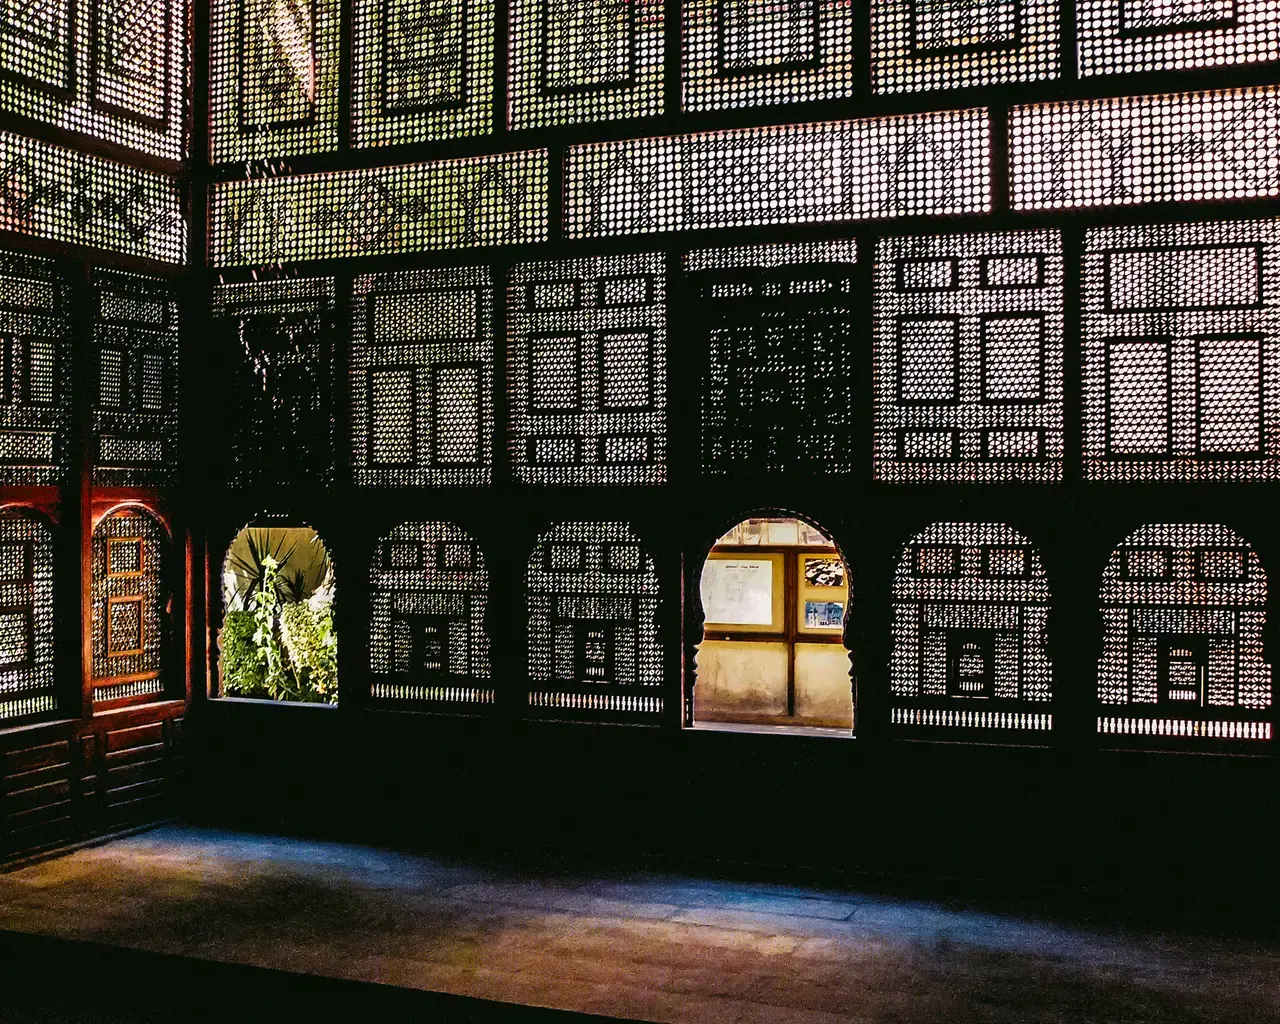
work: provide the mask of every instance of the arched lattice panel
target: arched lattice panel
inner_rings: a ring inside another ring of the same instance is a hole
[[[23,485],[53,485],[61,479],[66,467],[66,434],[69,420],[68,373],[70,362],[67,283],[54,263],[37,257],[0,252],[0,484]]]
[[[487,268],[451,268],[357,277],[355,284],[355,307],[350,370],[353,468],[357,483],[382,486],[484,486],[491,481],[493,434],[493,289]]]
[[[416,522],[399,525],[377,544],[371,575],[370,663],[373,699],[394,704],[413,701],[440,707],[490,705],[494,702],[488,638],[484,621],[490,581],[479,545],[463,529],[446,522]]]
[[[1090,229],[1083,266],[1082,324],[1085,474],[1088,478],[1108,480],[1208,480],[1277,479],[1280,471],[1280,220]]]
[[[215,163],[248,161],[280,156],[336,150],[338,143],[338,124],[341,3],[337,0],[213,0],[210,15],[210,159]]]
[[[706,327],[707,360],[702,389],[702,469],[709,474],[805,471],[847,473],[853,470],[854,357],[853,335],[855,245],[854,241],[694,251],[686,258]]]
[[[1089,75],[1213,67],[1280,59],[1280,10],[1272,0],[1077,0],[1079,74]]]
[[[873,90],[880,93],[909,92],[1051,79],[1059,76],[1059,0],[872,0]]]
[[[324,482],[331,478],[333,469],[333,412],[331,403],[334,288],[333,278],[273,280],[220,286],[214,292],[214,314],[224,324],[223,338],[235,354],[235,411],[227,423],[231,444],[230,480],[233,486]]]
[[[1049,584],[1040,557],[1026,537],[1002,523],[936,523],[912,539],[899,560],[893,579],[892,657],[890,670],[891,722],[901,726],[931,726],[1039,732],[1051,729],[1052,668],[1047,656],[1045,631],[1050,601]]]
[[[858,6],[841,0],[781,0],[764,4],[756,0],[689,0],[681,5],[684,19],[683,102],[685,110],[706,110],[836,98],[851,95],[857,82],[854,75]]]
[[[627,523],[561,523],[540,537],[529,562],[527,574],[529,707],[555,714],[652,716],[662,711],[662,652],[657,637],[658,580],[654,562]]]
[[[56,712],[57,696],[54,664],[53,543],[49,528],[42,522],[9,509],[0,513],[0,722]]]
[[[171,625],[167,611],[170,589],[164,573],[169,537],[155,517],[138,509],[126,508],[105,516],[94,529],[92,541],[92,651],[93,701],[99,702],[164,693],[164,672],[169,655]]]
[[[1061,479],[1063,451],[1063,257],[1058,231],[930,236],[881,239],[876,252],[874,325],[875,478],[899,482],[1052,481]]]
[[[190,59],[186,2],[179,0],[5,0],[0,29],[0,109],[175,161],[186,156],[187,69]]]
[[[492,111],[494,84],[494,31],[497,0],[355,0],[352,23],[352,142],[355,147],[396,144],[488,134],[494,130]]]
[[[178,316],[172,289],[162,281],[126,272],[95,269],[94,276],[95,309],[94,334],[96,385],[93,393],[94,447],[93,483],[100,486],[140,486],[170,483],[177,476]]]
[[[510,0],[509,127],[521,129],[661,114],[663,106],[664,0]]]
[[[1104,644],[1098,674],[1099,732],[1106,735],[1259,740],[1271,739],[1271,669],[1262,656],[1268,580],[1258,557],[1245,540],[1229,528],[1214,524],[1151,524],[1134,531],[1112,554],[1104,572],[1100,598],[1104,629]]]
[[[513,267],[508,294],[509,451],[516,478],[524,482],[546,484],[658,484],[666,478],[666,336],[664,255],[643,254],[526,264]]]

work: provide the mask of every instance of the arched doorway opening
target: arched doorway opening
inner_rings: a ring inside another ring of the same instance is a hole
[[[729,731],[850,735],[855,721],[848,651],[843,642],[843,628],[849,605],[850,582],[845,561],[832,539],[812,524],[793,516],[743,519],[717,540],[702,567],[700,587],[705,629],[698,651],[693,703],[693,727]]]

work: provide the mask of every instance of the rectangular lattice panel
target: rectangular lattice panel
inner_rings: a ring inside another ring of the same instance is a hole
[[[54,662],[53,545],[49,529],[43,522],[12,512],[0,514],[0,722],[54,712],[57,706]]]
[[[1012,108],[1010,115],[1011,204],[1016,210],[1138,204],[1151,202],[1255,198],[1280,194],[1280,167],[1275,154],[1276,137],[1280,134],[1280,93],[1273,87],[1224,91],[1093,100]]]
[[[666,348],[664,255],[645,254],[526,264],[513,267],[508,290],[508,340],[509,452],[516,480],[540,484],[660,484],[666,476]]]
[[[1055,231],[994,234],[927,236],[882,239],[878,246],[875,273],[874,407],[875,411],[874,472],[877,479],[899,482],[988,482],[1014,480],[1049,482],[1061,479],[1063,451],[1063,263],[1060,235]]]
[[[1228,527],[1210,523],[1154,523],[1139,528],[1113,551],[1104,570],[1100,596],[1104,643],[1098,665],[1098,698],[1108,715],[1098,721],[1099,731],[1116,735],[1259,739],[1272,701],[1272,667],[1265,661],[1264,642],[1268,579],[1259,558],[1247,541]]]
[[[64,243],[77,244],[174,264],[185,260],[186,227],[181,212],[178,181],[165,175],[0,131],[0,226],[3,230]]]
[[[1215,67],[1280,59],[1280,8],[1271,0],[1077,0],[1078,34],[1078,60],[1080,75],[1091,75]]]
[[[493,285],[488,268],[451,268],[357,277],[354,288],[351,367],[352,464],[357,484],[374,486],[482,486],[490,483],[493,439]]]
[[[355,0],[353,21],[352,144],[356,147],[396,144],[488,134],[493,131],[494,39],[496,0]]]
[[[211,10],[210,67],[210,159],[215,163],[240,162],[336,150],[338,143],[340,0],[214,0]]]
[[[1093,480],[1214,480],[1277,479],[1280,466],[1280,221],[1248,221],[1090,229],[1083,266],[1082,324],[1085,475]]]
[[[402,523],[381,540],[374,554],[370,582],[370,645],[371,697],[400,706],[412,701],[432,708],[477,709],[494,702],[489,643],[484,624],[489,586],[483,554],[474,539],[458,526],[443,522]]]
[[[67,281],[54,262],[31,256],[0,252],[0,484],[43,485],[59,483],[66,468],[66,439],[69,420],[68,377],[70,352]]]
[[[852,94],[856,84],[853,76],[857,7],[846,0],[691,0],[682,5],[684,19],[683,106],[690,111],[760,106],[804,101],[841,98]]]
[[[334,425],[332,403],[334,284],[333,278],[293,279],[221,285],[214,293],[213,314],[219,325],[214,337],[234,364],[234,403],[229,403],[227,428],[231,440],[227,478],[233,486],[316,485],[332,480]]]
[[[186,2],[176,0],[2,0],[0,14],[0,109],[161,157],[177,160],[186,156],[187,69],[189,62]]]
[[[663,113],[664,0],[510,0],[509,126],[514,130],[584,122],[641,117]]]
[[[1059,6],[1056,0],[872,0],[872,71],[874,91],[881,93],[916,92],[938,89],[1045,80],[1059,76]]]
[[[662,711],[662,650],[658,638],[659,585],[654,561],[628,524],[613,522],[562,522],[540,537],[527,568],[529,707],[547,716],[594,717],[604,715],[639,717],[651,716]]]
[[[565,234],[572,238],[679,230],[855,220],[929,214],[978,213],[988,210],[990,189],[988,113],[983,109],[750,129],[583,145],[569,148],[565,171]]]
[[[93,335],[97,385],[93,388],[94,459],[92,480],[96,486],[145,486],[172,483],[177,473],[177,382],[178,328],[177,304],[170,287],[162,281],[134,274],[98,269],[94,273],[95,314]]]
[[[795,471],[840,474],[854,470],[854,336],[856,243],[844,241],[694,251],[687,256],[685,266],[697,298],[697,336],[706,346],[701,399],[702,442],[701,459],[704,474],[751,474]]]
[[[250,180],[214,185],[210,221],[210,260],[216,265],[257,265],[303,260],[539,242],[547,238],[548,171],[546,149],[491,156],[432,162],[386,168]]]
[[[150,515],[137,510],[126,510],[105,516],[94,529],[92,545],[92,626],[94,702],[162,693],[167,659],[171,652],[171,624],[167,612],[171,584],[165,575],[167,535],[160,523]],[[137,548],[137,568],[121,572],[116,547]]]

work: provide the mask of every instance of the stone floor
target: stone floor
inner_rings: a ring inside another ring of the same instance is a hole
[[[644,1020],[693,1024],[1014,1022],[1280,1022],[1280,940],[1123,920],[1115,915],[1010,913],[964,901],[926,902],[877,893],[726,881],[646,871],[590,870],[551,862],[514,864],[465,862],[344,844],[170,826],[0,875],[0,928],[239,963]]]

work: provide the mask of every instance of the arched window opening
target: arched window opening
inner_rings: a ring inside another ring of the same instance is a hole
[[[7,723],[57,711],[57,699],[54,665],[53,550],[51,533],[43,522],[16,509],[2,509],[0,513],[0,722]]]
[[[653,719],[662,709],[662,654],[657,635],[658,581],[654,560],[628,524],[574,522],[559,524],[539,538],[527,568],[529,707],[550,713],[589,717]]]
[[[1098,696],[1102,708],[1097,723],[1098,732],[1106,735],[1254,740],[1270,740],[1271,668],[1262,658],[1267,590],[1266,574],[1256,553],[1236,532],[1217,524],[1150,524],[1131,534],[1111,555],[1104,574],[1100,598],[1104,627],[1104,649],[1099,663]]]
[[[246,526],[235,537],[228,550],[222,570],[223,625],[218,637],[220,691],[223,696],[309,703],[337,704],[337,634],[334,614],[335,580],[333,563],[322,537],[310,526]]]
[[[850,590],[846,564],[831,538],[811,524],[796,518],[751,518],[738,523],[716,542],[703,566],[700,587],[705,624],[704,638],[698,650],[692,714],[695,727],[736,731],[800,732],[850,736],[855,722],[848,652],[842,641]]]
[[[167,531],[153,515],[137,507],[126,507],[106,514],[94,528],[92,542],[92,667],[94,703],[158,699],[165,691],[172,633],[169,606],[171,592],[166,571],[170,545]]]
[[[370,665],[372,676],[372,698],[394,707],[417,701],[433,709],[472,709],[494,704],[489,645],[484,621],[489,588],[488,574],[480,547],[468,533],[453,524],[442,522],[418,522],[399,525],[381,540],[375,552],[371,577]]]
[[[1050,588],[1040,557],[1026,537],[1002,523],[936,523],[912,539],[903,551],[894,575],[891,674],[891,723],[896,726],[1044,733],[1052,728],[1052,667],[1047,657],[1045,629],[1050,605]]]

